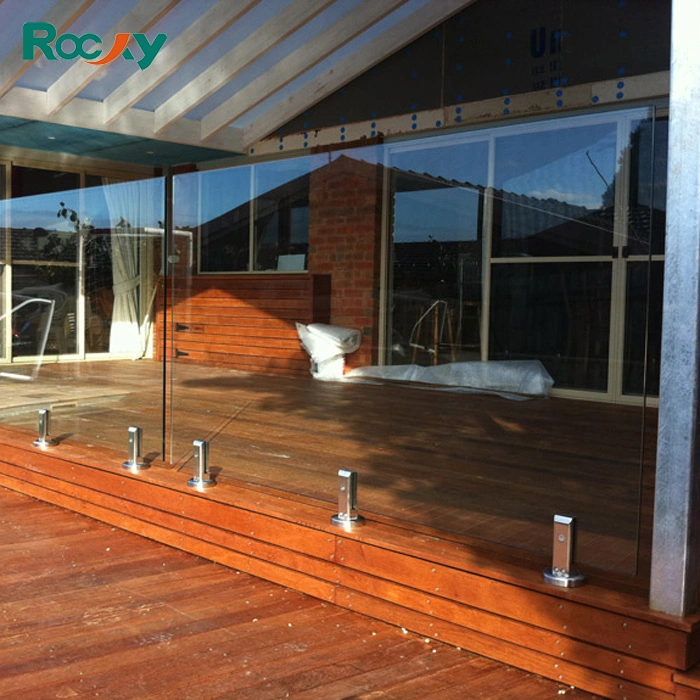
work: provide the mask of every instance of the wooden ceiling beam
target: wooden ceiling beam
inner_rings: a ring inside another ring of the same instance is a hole
[[[197,53],[208,45],[262,0],[246,0],[233,3],[229,0],[219,0],[219,2],[202,15],[173,42],[165,45],[147,71],[135,73],[122,83],[104,100],[105,122],[108,125],[160,84]],[[186,113],[186,108],[181,115]]]
[[[77,61],[46,90],[47,107],[50,115],[56,114],[62,109],[110,64],[92,65],[84,61]],[[103,46],[112,46],[117,33],[133,33],[146,32],[152,27],[180,1],[178,0],[142,0],[135,8],[103,36]],[[104,124],[103,114],[101,114],[99,124]]]
[[[334,2],[334,0],[295,0],[247,37],[156,109],[156,130],[161,131],[189,112],[255,62],[274,48]]]
[[[33,60],[24,59],[22,54],[23,48],[21,40],[0,62],[0,97],[10,90],[21,77],[35,62],[42,53],[36,52]],[[76,20],[93,4],[95,0],[84,0],[76,4],[75,0],[57,0],[56,4],[39,20],[55,26],[59,35],[67,31]]]
[[[209,113],[202,120],[202,135],[203,141],[210,138],[279,90],[378,22],[403,4],[407,0],[365,0],[363,3],[278,63]],[[436,3],[430,2],[429,6],[435,11]],[[440,0],[440,8],[445,0]]]

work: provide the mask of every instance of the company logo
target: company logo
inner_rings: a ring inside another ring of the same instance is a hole
[[[35,56],[35,49],[39,49],[48,60],[81,58],[90,65],[102,65],[109,64],[121,55],[125,60],[137,60],[128,46],[132,36],[143,56],[136,62],[140,69],[144,70],[149,67],[163,46],[167,38],[166,34],[160,33],[151,42],[144,34],[117,33],[112,48],[104,52],[102,38],[93,33],[87,33],[80,36],[70,33],[58,35],[55,26],[46,22],[30,22],[23,25],[23,60],[33,60]]]

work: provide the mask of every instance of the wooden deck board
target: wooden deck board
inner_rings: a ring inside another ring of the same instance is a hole
[[[344,698],[351,695],[382,698],[444,697],[515,697],[535,700],[557,698],[562,689],[571,700],[591,699],[595,696],[557,684],[414,634],[201,559],[19,494],[0,489],[0,626],[0,696],[38,698],[104,695],[111,698],[280,698]]]

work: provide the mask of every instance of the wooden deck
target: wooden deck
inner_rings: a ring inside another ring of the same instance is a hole
[[[102,696],[112,698],[229,698],[259,700],[290,697],[303,699],[366,698],[470,698],[544,700],[564,697],[570,700],[593,700],[596,696],[532,675],[290,590],[0,488],[0,614],[2,637],[0,644],[0,697],[55,698]]]

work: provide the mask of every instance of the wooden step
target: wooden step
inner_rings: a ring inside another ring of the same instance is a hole
[[[366,526],[347,533],[330,525],[334,505],[250,485],[220,474],[217,486],[203,493],[187,487],[187,475],[159,462],[137,475],[122,469],[123,454],[113,450],[62,441],[58,448],[42,450],[31,447],[32,433],[0,426],[0,484],[135,533],[424,635],[571,685],[617,700],[668,700],[692,687],[678,683],[673,675],[698,662],[698,618],[679,619],[649,611],[645,598],[606,589],[594,583],[575,590],[556,589],[543,584],[538,558],[501,556],[502,548],[457,537],[442,539],[439,534],[377,516],[368,517]]]
[[[676,685],[675,696],[677,700],[700,700],[700,664],[687,671],[674,673],[674,681]]]

